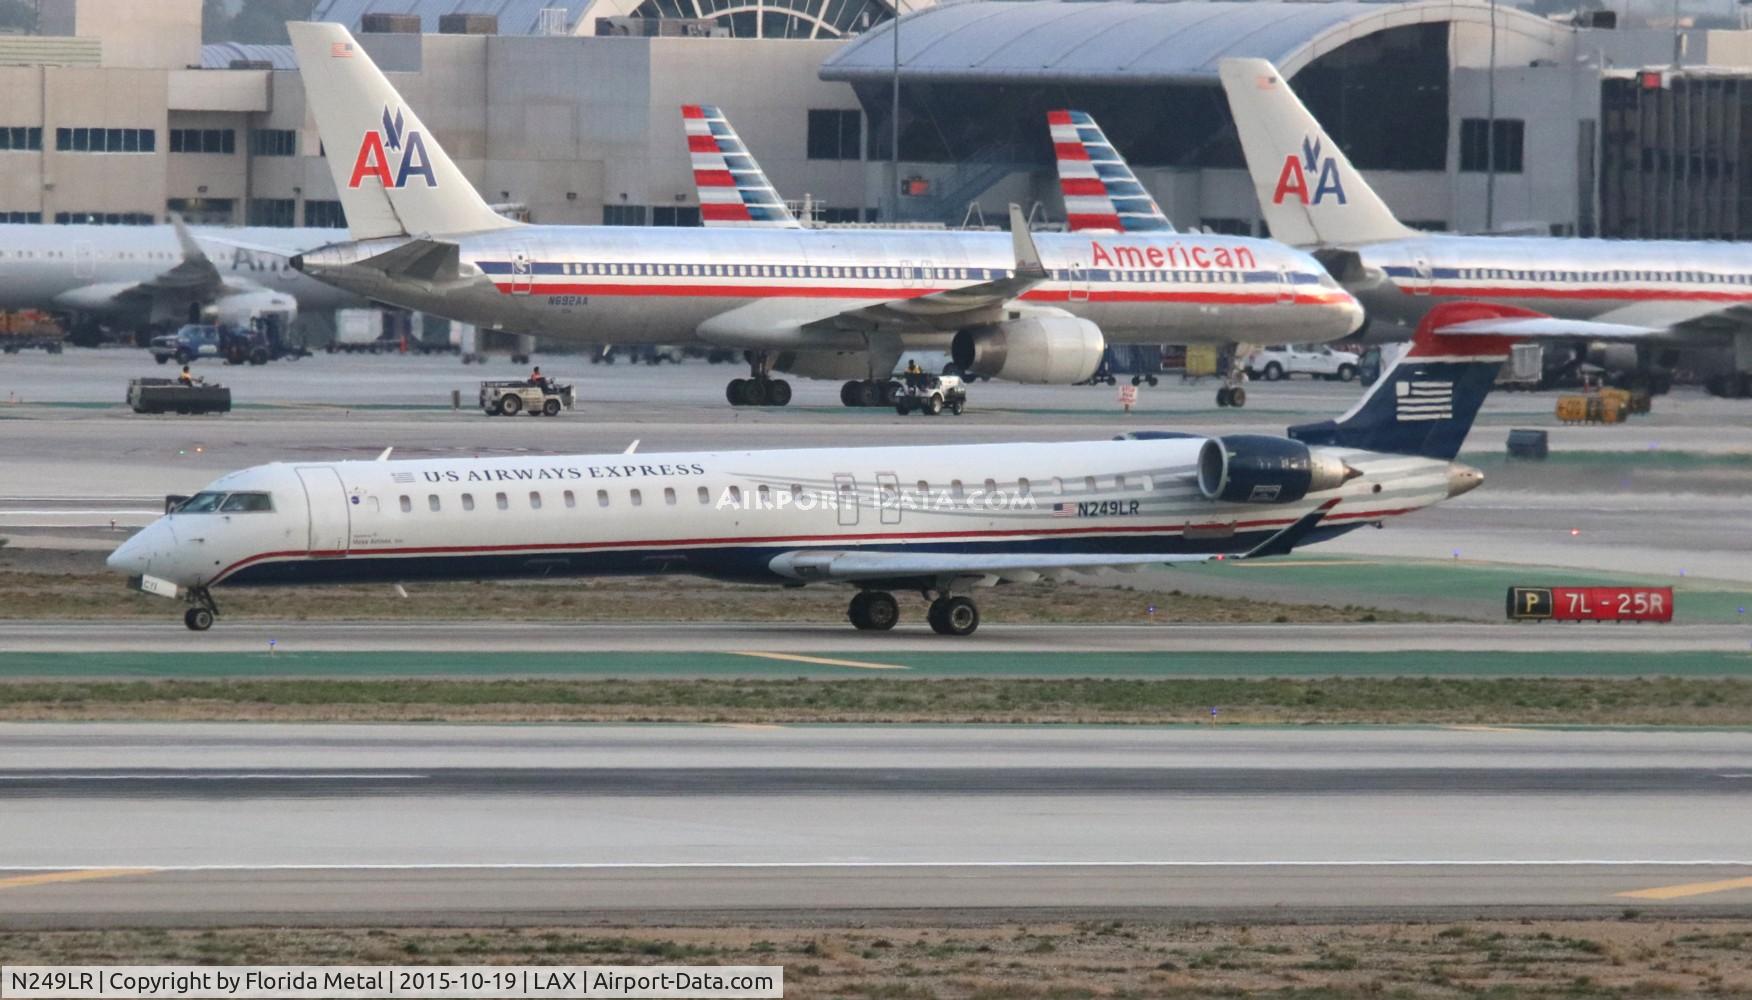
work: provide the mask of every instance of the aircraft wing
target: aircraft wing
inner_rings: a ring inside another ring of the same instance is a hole
[[[192,297],[205,297],[217,294],[223,288],[223,280],[217,268],[198,244],[180,217],[173,215],[172,222],[183,256],[178,264],[148,280],[119,291],[116,298],[149,298],[162,293],[171,293]]]
[[[945,553],[921,551],[799,550],[782,553],[768,562],[771,569],[780,575],[808,582],[932,580],[944,578],[991,578],[991,582],[1003,581],[1028,582],[1046,575],[1059,576],[1108,570],[1133,571],[1149,566],[1202,563],[1230,558],[1247,559],[1289,554],[1341,501],[1332,498],[1244,553],[1228,556],[1221,554],[1152,553]]]
[[[1437,334],[1443,336],[1496,335],[1539,340],[1580,340],[1634,342],[1665,342],[1715,340],[1737,331],[1752,329],[1752,311],[1738,305],[1724,306],[1718,303],[1639,303],[1586,320],[1551,317],[1502,318],[1465,321],[1438,328]]]

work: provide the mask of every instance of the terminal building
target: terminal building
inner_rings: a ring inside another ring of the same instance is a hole
[[[1740,25],[1736,6],[1601,10],[1564,20],[1485,0],[1283,2],[1222,0],[901,0],[899,20],[890,0],[319,0],[314,17],[347,23],[488,199],[544,224],[695,225],[700,219],[678,109],[687,102],[723,106],[780,191],[818,222],[960,225],[1002,222],[1006,202],[1021,202],[1042,225],[1062,219],[1044,113],[1063,106],[1092,111],[1178,226],[1264,233],[1215,70],[1224,55],[1271,58],[1402,219],[1425,228],[1635,237],[1744,238],[1752,232],[1752,32]],[[37,33],[0,37],[0,221],[150,223],[174,211],[204,223],[331,226],[344,221],[288,46],[201,45],[201,0],[39,0]],[[897,84],[899,151],[893,151]]]

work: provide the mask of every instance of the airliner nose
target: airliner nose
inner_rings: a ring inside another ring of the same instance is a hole
[[[1480,470],[1462,463],[1454,462],[1449,465],[1447,474],[1448,488],[1448,497],[1452,498],[1471,491],[1482,484],[1484,476]]]
[[[1366,318],[1365,309],[1358,299],[1346,291],[1341,301],[1342,308],[1346,323],[1346,331],[1345,336],[1356,334],[1364,325]]]
[[[150,544],[144,539],[150,528],[136,534],[117,547],[106,559],[106,565],[112,570],[130,576],[143,576],[150,570],[151,555]]]

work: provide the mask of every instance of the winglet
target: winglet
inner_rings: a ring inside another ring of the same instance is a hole
[[[707,227],[802,228],[719,107],[702,105],[684,105],[681,112],[700,206],[702,223]]]
[[[197,262],[210,262],[208,256],[195,239],[180,213],[171,212],[169,216],[175,234],[178,240],[180,248],[186,260]]]
[[[1016,270],[1019,277],[1025,274],[1034,275],[1044,275],[1045,271],[1041,258],[1020,205],[1016,203],[1010,203],[1008,207]]]
[[[1250,559],[1272,556],[1287,555],[1311,533],[1334,507],[1340,503],[1340,498],[1333,498],[1303,516],[1292,524],[1282,529],[1237,558]]]

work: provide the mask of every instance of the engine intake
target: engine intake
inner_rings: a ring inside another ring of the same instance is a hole
[[[963,372],[1023,383],[1075,384],[1091,377],[1100,364],[1105,347],[1104,335],[1094,323],[1071,316],[1044,316],[1015,319],[963,329],[953,337],[951,354],[955,363]]]
[[[1233,435],[1207,440],[1199,452],[1197,485],[1205,499],[1245,503],[1285,503],[1297,501],[1310,494],[1333,489],[1362,474],[1332,455],[1312,451],[1307,445],[1289,439],[1263,435]]]

